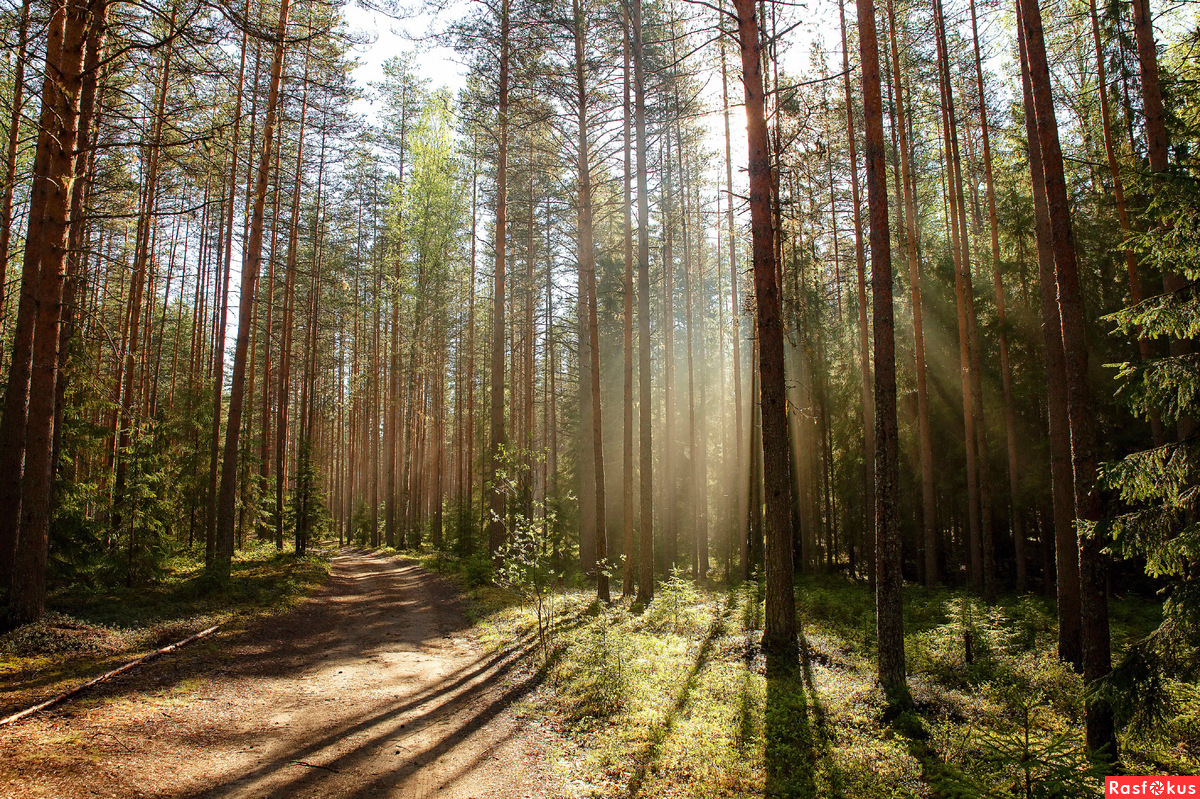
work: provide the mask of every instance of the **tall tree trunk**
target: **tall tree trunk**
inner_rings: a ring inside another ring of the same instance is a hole
[[[675,428],[676,410],[674,334],[674,248],[673,165],[671,153],[671,137],[668,132],[664,137],[665,147],[662,197],[663,257],[662,302],[663,306],[663,368],[664,392],[663,448],[660,457],[664,478],[663,548],[666,567],[668,571],[678,566],[678,476],[675,469],[675,457],[677,445]]]
[[[1058,651],[1060,657],[1077,668],[1082,665],[1079,568],[1078,548],[1074,528],[1075,513],[1064,359],[1054,266],[1054,256],[1036,113],[1029,74],[1027,49],[1023,30],[1018,24],[1018,35],[1026,126],[1035,210],[1035,233],[1038,250],[1044,355],[1046,367],[1048,424],[1053,524],[1056,559],[1056,583],[1058,614]]]
[[[763,647],[775,668],[790,669],[797,655],[797,629],[793,582],[792,530],[790,516],[791,466],[788,452],[783,338],[780,287],[777,280],[773,222],[770,209],[771,176],[760,51],[759,29],[752,0],[735,0],[742,59],[749,153],[750,199],[755,292],[757,312],[762,440],[766,494],[766,607]]]
[[[4,480],[20,480],[20,515],[9,596],[9,619],[17,623],[36,621],[44,611],[47,552],[54,481],[52,456],[54,412],[63,291],[67,261],[71,195],[75,172],[80,94],[89,20],[103,18],[104,0],[70,6],[57,0],[52,3],[46,43],[45,79],[43,84],[41,126],[37,147],[33,193],[31,197],[20,305],[32,306],[32,343],[28,364],[29,374],[23,417],[24,470],[6,474]],[[22,378],[15,356],[9,381]]]
[[[1148,154],[1151,172],[1157,175],[1167,172],[1169,162],[1168,143],[1160,85],[1157,52],[1154,36],[1153,23],[1149,0],[1132,0],[1133,22],[1136,39],[1142,92],[1143,108]],[[1169,293],[1178,292],[1188,284],[1185,278],[1174,269],[1166,269],[1163,275],[1164,290]],[[1173,336],[1169,344],[1171,356],[1184,356],[1192,351],[1192,340]],[[1177,432],[1181,440],[1187,440],[1196,429],[1196,419],[1185,413],[1179,419]]]
[[[888,701],[893,706],[907,703],[901,585],[902,573],[898,511],[898,439],[892,277],[884,147],[882,96],[874,5],[870,0],[857,0],[859,38],[863,82],[865,143],[864,156],[867,179],[872,277],[875,368],[876,440],[876,608],[879,657],[878,675]]]
[[[136,400],[140,390],[136,383],[138,358],[142,334],[141,329],[146,273],[151,264],[151,242],[157,205],[158,177],[166,95],[172,67],[172,44],[165,49],[156,98],[155,109],[148,149],[145,183],[137,227],[127,320],[128,334],[124,357],[123,382],[118,419],[119,433],[116,442],[116,465],[110,522],[112,531],[119,533],[123,522],[124,490],[128,463],[127,450],[133,438],[136,417],[141,410],[135,410]]]
[[[1050,225],[1064,358],[1068,416],[1070,427],[1076,518],[1085,522],[1098,522],[1102,515],[1101,499],[1096,480],[1096,432],[1087,373],[1088,356],[1082,298],[1077,273],[1076,256],[1061,152],[1039,7],[1034,1],[1020,0],[1020,23],[1024,34]],[[1094,686],[1112,670],[1106,589],[1107,567],[1102,538],[1081,533],[1078,537],[1082,658],[1085,686]],[[1099,757],[1115,759],[1118,753],[1111,707],[1103,697],[1090,694],[1085,699],[1086,742],[1089,749]]]
[[[585,74],[585,41],[586,19],[578,0],[573,0],[576,94],[578,128],[577,153],[578,187],[578,249],[579,271],[586,284],[586,327],[588,332],[591,374],[591,417],[595,487],[597,594],[600,601],[610,602],[607,554],[605,484],[600,382],[600,364],[597,310],[597,293],[592,214],[592,193],[589,156],[588,117],[589,102]]]
[[[211,566],[216,555],[219,477],[219,447],[224,391],[225,342],[229,284],[231,271],[233,234],[233,221],[239,180],[238,169],[238,155],[241,144],[239,137],[244,87],[247,34],[243,32],[237,93],[230,146],[229,195],[223,223],[224,229],[224,254],[218,256],[218,260],[223,261],[221,292],[214,359],[212,434],[210,441],[209,512],[207,523],[206,550],[206,564]]]
[[[497,563],[506,538],[505,517],[505,496],[498,483],[502,466],[500,461],[505,445],[504,402],[504,387],[506,226],[509,90],[509,0],[503,0],[501,8],[501,46],[499,70],[499,106],[498,110],[499,144],[496,182],[495,239],[495,272],[494,279],[490,414],[491,438],[489,460],[489,492],[491,517],[488,524],[489,553]]]
[[[1025,534],[1022,523],[1022,510],[1019,494],[1019,462],[1015,415],[1012,398],[1012,384],[1004,289],[1002,284],[998,216],[996,204],[986,98],[978,31],[975,0],[971,0],[970,5],[973,44],[974,49],[986,194],[988,212],[994,292],[997,317],[1003,403],[1008,461],[1010,521],[1014,544],[1017,590],[1023,593],[1027,588],[1027,567],[1025,549]],[[989,567],[988,574],[995,573]]]
[[[305,79],[296,138],[297,144],[287,249],[284,268],[284,291],[280,339],[275,428],[275,497],[274,520],[276,548],[282,550],[284,537],[284,513],[287,482],[287,453],[289,437],[289,409],[293,344],[297,258],[305,134],[306,128],[309,53],[306,48]]]
[[[734,459],[733,474],[739,477],[743,474],[742,456],[743,414],[740,337],[742,314],[738,298],[738,270],[736,229],[735,225],[730,126],[730,110],[725,43],[723,38],[720,45],[725,151],[726,189],[728,199],[726,212],[729,244],[730,270],[730,298],[732,342],[734,423],[732,436]],[[736,535],[740,543],[741,577],[744,581],[750,579],[750,567],[748,529],[745,508],[742,501],[744,494],[740,489],[738,479],[732,481],[734,486],[733,521],[736,531],[730,535]]]
[[[5,159],[2,194],[0,194],[0,317],[2,319],[6,297],[7,273],[13,216],[13,204],[21,120],[24,103],[24,79],[28,50],[28,28],[31,0],[23,0],[18,16],[17,29],[17,48],[14,66],[7,148]],[[0,574],[0,586],[7,584]]]
[[[633,21],[632,48],[634,71],[634,110],[638,188],[638,307],[639,428],[640,450],[639,472],[640,478],[640,530],[638,603],[644,606],[650,602],[654,595],[653,523],[652,430],[649,251],[649,217],[645,89],[645,71],[641,0],[631,0]]]
[[[913,321],[915,370],[917,392],[919,449],[922,491],[922,511],[925,584],[931,588],[939,582],[938,534],[935,499],[932,438],[930,419],[930,407],[927,379],[927,362],[924,337],[923,304],[920,285],[919,237],[915,181],[911,166],[911,151],[907,133],[904,92],[895,17],[894,3],[889,0],[888,8],[892,63],[895,84],[899,147],[904,198],[904,220],[906,228],[906,252],[908,260]]]
[[[278,100],[281,87],[287,23],[290,0],[281,0],[262,139],[262,146],[245,257],[242,268],[238,331],[236,340],[225,443],[218,500],[217,555],[214,561],[215,573],[222,578],[228,578],[233,554],[237,468],[248,355],[249,330],[252,323],[252,310],[257,279],[261,264],[265,203],[278,110]]]
[[[98,109],[102,105],[101,88],[101,63],[107,30],[108,4],[104,4],[89,21],[80,91],[77,143],[80,150],[75,162],[75,181],[72,187],[68,244],[68,258],[63,300],[63,317],[60,330],[58,376],[56,387],[52,457],[52,469],[56,471],[60,462],[62,432],[68,380],[66,376],[75,332],[75,321],[82,316],[77,301],[80,285],[86,275],[88,226],[86,217],[92,194],[93,182],[91,178],[99,132]],[[160,331],[160,352],[155,364],[161,363],[161,335]],[[170,293],[169,277],[165,295]],[[163,314],[165,324],[166,305],[164,301]],[[174,241],[172,247],[172,266],[174,255]]]
[[[963,199],[961,169],[958,146],[957,119],[954,103],[949,52],[941,0],[935,0],[934,5],[938,61],[938,78],[941,100],[945,165],[951,246],[954,258],[961,386],[963,410],[969,533],[969,572],[971,589],[979,594],[984,592],[984,531],[981,519],[980,474],[979,460],[982,454],[977,447],[977,419],[973,399],[973,357],[971,329],[973,320],[973,310],[969,245],[966,238],[966,211]]]
[[[633,471],[634,452],[633,408],[633,311],[634,295],[631,191],[632,187],[630,32],[629,8],[622,2],[623,58],[623,191],[622,195],[624,246],[623,321],[623,338],[622,497],[622,525],[624,560],[622,592],[624,596],[633,596],[635,588],[635,552]]]
[[[874,434],[875,424],[875,411],[871,388],[872,384],[871,365],[868,344],[869,331],[866,288],[864,244],[863,240],[856,136],[844,7],[844,0],[839,0],[839,14],[843,54],[844,90],[846,109],[846,126],[850,160],[857,285],[857,296],[859,312],[859,351],[862,386],[864,441],[864,469],[865,497],[874,497],[876,475]],[[873,552],[875,539],[874,514],[869,512],[865,514],[865,552]]]

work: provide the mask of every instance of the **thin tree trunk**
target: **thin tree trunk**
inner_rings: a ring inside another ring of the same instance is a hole
[[[888,7],[892,62],[895,83],[899,146],[904,199],[907,253],[909,272],[914,334],[914,349],[918,412],[918,426],[922,498],[922,516],[924,540],[925,584],[933,588],[939,582],[938,534],[936,515],[930,406],[927,379],[927,362],[924,338],[923,304],[920,285],[919,237],[915,181],[911,165],[910,145],[907,132],[903,85],[896,28],[894,4],[889,0]]]
[[[1004,289],[1002,285],[998,217],[996,203],[989,130],[975,0],[971,0],[970,8],[975,61],[990,238],[994,291],[996,305],[1002,388],[1008,462],[1011,526],[1014,542],[1017,591],[1023,593],[1027,588],[1027,566],[1025,550],[1025,532],[1022,526],[1022,510],[1019,494],[1019,462],[1015,415],[1012,398],[1012,384]]]
[[[739,477],[743,474],[742,452],[743,411],[740,338],[742,314],[738,298],[738,270],[736,229],[735,225],[730,126],[730,109],[725,44],[722,38],[720,49],[725,150],[726,189],[728,200],[726,212],[729,244],[730,270],[730,298],[732,338],[734,423],[733,434],[734,468],[732,473]],[[742,499],[744,495],[738,487],[738,477],[732,481],[734,486],[733,517],[737,536],[740,543],[741,577],[744,582],[751,577],[747,520]]]
[[[623,321],[623,366],[622,513],[624,562],[623,575],[623,596],[633,596],[635,588],[635,540],[634,536],[633,451],[633,311],[634,295],[631,191],[632,187],[631,130],[630,18],[628,6],[622,2],[623,44],[623,191],[622,195],[624,246]]]
[[[652,431],[649,251],[649,217],[645,89],[645,74],[641,0],[631,0],[633,25],[632,38],[632,51],[634,70],[634,112],[638,190],[638,364],[639,373],[640,503],[640,526],[639,571],[637,603],[643,606],[648,605],[654,594],[652,440]]]
[[[859,351],[862,386],[864,441],[864,469],[865,497],[875,496],[876,455],[874,442],[875,412],[872,391],[871,363],[868,345],[869,330],[867,304],[864,243],[863,239],[856,136],[844,7],[844,0],[839,0],[839,12],[843,54],[844,88],[846,111],[846,126],[850,160],[856,266],[859,333]],[[875,522],[873,513],[865,513],[865,552],[873,552],[875,539]]]
[[[127,322],[129,330],[123,368],[124,386],[122,390],[118,420],[119,432],[116,445],[116,468],[110,524],[113,533],[119,532],[123,521],[124,491],[128,463],[127,450],[132,440],[135,418],[135,397],[139,392],[135,382],[137,374],[137,356],[141,340],[141,327],[146,274],[151,262],[151,240],[157,203],[157,185],[166,94],[170,78],[172,45],[168,45],[164,53],[163,64],[157,89],[156,108],[147,155],[147,168],[136,237]]]
[[[278,110],[278,100],[281,86],[288,12],[290,0],[281,0],[266,112],[262,135],[263,141],[245,256],[243,260],[238,329],[236,342],[218,505],[217,548],[215,571],[220,578],[228,578],[233,553],[237,470],[248,351],[249,329],[252,323],[252,309],[257,279],[261,263],[265,203]]]
[[[20,139],[20,129],[24,100],[24,78],[28,49],[28,23],[32,0],[23,0],[18,17],[17,28],[18,41],[14,69],[7,148],[5,160],[2,195],[0,195],[0,318],[5,318],[3,313],[6,297],[7,269],[9,256],[18,147]],[[5,584],[0,575],[0,586]]]
[[[1116,154],[1116,149],[1111,122],[1111,114],[1107,90],[1106,70],[1104,61],[1097,9],[1095,0],[1089,0],[1089,11],[1095,52],[1102,128],[1107,162],[1113,185],[1113,191],[1123,243],[1129,239],[1131,230],[1124,189]],[[1124,247],[1124,254],[1127,274],[1130,286],[1132,304],[1139,304],[1144,298],[1140,282],[1135,253],[1128,247]],[[1166,442],[1166,437],[1159,414],[1155,412],[1151,418],[1153,440],[1158,447]],[[1144,362],[1152,357],[1149,339],[1139,334],[1138,345],[1140,358]],[[1134,7],[1140,6],[1140,0],[1135,0]]]
[[[289,408],[294,325],[294,315],[299,223],[307,108],[308,66],[309,54],[306,50],[305,78],[300,113],[298,120],[296,161],[293,181],[287,253],[284,268],[284,289],[278,366],[275,432],[275,504],[274,513],[275,541],[277,549],[282,549],[284,537],[284,508],[287,479],[286,459],[289,436]]]
[[[588,92],[585,76],[585,40],[586,20],[578,0],[573,0],[576,95],[578,128],[577,153],[578,184],[578,248],[579,270],[586,283],[586,326],[588,333],[591,374],[591,417],[595,487],[597,590],[598,599],[606,603],[610,601],[607,543],[604,462],[600,382],[600,365],[597,311],[597,288],[593,234],[591,177],[590,173],[588,123]]]
[[[499,106],[498,110],[499,146],[497,169],[495,224],[495,270],[494,281],[490,413],[491,438],[489,458],[489,490],[491,516],[488,526],[489,551],[494,561],[499,563],[500,551],[506,541],[505,512],[505,496],[498,483],[503,466],[500,462],[505,446],[504,399],[504,382],[506,234],[509,89],[509,0],[503,0],[501,8],[501,46],[499,70]]]

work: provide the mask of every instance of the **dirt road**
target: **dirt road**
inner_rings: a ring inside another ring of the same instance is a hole
[[[272,797],[445,797],[449,799],[545,799],[561,795],[561,783],[546,755],[556,738],[551,728],[519,706],[542,681],[534,658],[525,656],[520,642],[500,653],[487,652],[474,639],[451,586],[418,566],[375,555],[344,551],[334,558],[331,579],[316,595],[286,615],[270,619],[249,632],[201,645],[145,667],[84,700],[0,731],[0,797]]]

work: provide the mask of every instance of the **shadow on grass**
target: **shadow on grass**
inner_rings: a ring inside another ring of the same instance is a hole
[[[774,668],[768,671],[764,715],[764,762],[765,778],[764,795],[768,797],[807,799],[838,799],[844,795],[842,773],[834,761],[826,713],[815,687],[807,641],[800,635],[800,663],[789,668]]]
[[[73,621],[52,616],[37,625],[21,628],[8,635],[26,637],[25,642],[14,642],[0,669],[0,717],[28,706],[157,648],[174,642],[221,621],[225,637],[239,633],[256,617],[293,606],[328,579],[328,567],[317,558],[297,558],[289,552],[264,554],[260,551],[233,563],[233,578],[215,587],[199,566],[158,584],[129,589],[121,587],[100,591],[61,592],[49,598],[49,610],[69,616]]]
[[[627,787],[628,796],[632,799],[641,795],[641,790],[647,774],[660,758],[663,744],[673,728],[680,713],[686,708],[701,672],[711,657],[714,642],[723,634],[726,620],[734,605],[730,598],[714,620],[701,644],[692,665],[671,709],[660,725],[655,728],[650,740],[635,759],[637,765]]]
[[[930,799],[939,799],[946,794],[943,790],[947,768],[933,744],[923,718],[906,695],[901,703],[895,706],[886,713],[882,722],[904,741],[907,751],[920,765],[922,781],[928,786]]]

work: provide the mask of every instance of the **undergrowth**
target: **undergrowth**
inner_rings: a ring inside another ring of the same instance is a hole
[[[37,690],[93,673],[145,651],[164,646],[220,622],[228,629],[247,625],[253,619],[292,608],[328,577],[328,561],[321,552],[298,557],[288,550],[280,552],[269,542],[255,542],[235,555],[230,580],[219,584],[205,574],[202,555],[184,552],[165,560],[162,575],[152,583],[131,588],[121,587],[59,589],[47,597],[47,612],[40,621],[0,635],[0,693],[18,688]]]
[[[642,610],[623,600],[605,608],[584,589],[562,589],[552,600],[550,676],[542,707],[568,731],[558,762],[572,795],[584,797],[714,797],[777,796],[899,799],[903,797],[1069,797],[1098,795],[1100,775],[1089,765],[1082,744],[1082,682],[1076,674],[1057,659],[1054,606],[1038,597],[1006,598],[989,607],[959,592],[908,587],[905,594],[906,646],[915,711],[889,721],[874,676],[874,597],[867,586],[838,578],[804,578],[797,584],[797,604],[804,636],[805,663],[794,674],[767,678],[760,650],[763,593],[756,583],[714,591],[676,573],[659,584],[654,602]],[[1200,727],[1200,690],[1181,686],[1182,710],[1172,725],[1153,735],[1124,733],[1120,743],[1130,773],[1189,774],[1200,769],[1200,741],[1179,733]],[[536,630],[536,611],[511,596],[480,613],[483,630],[498,647]],[[1152,601],[1124,599],[1113,603],[1113,638],[1118,651],[1158,622]],[[477,596],[495,598],[477,585]]]

